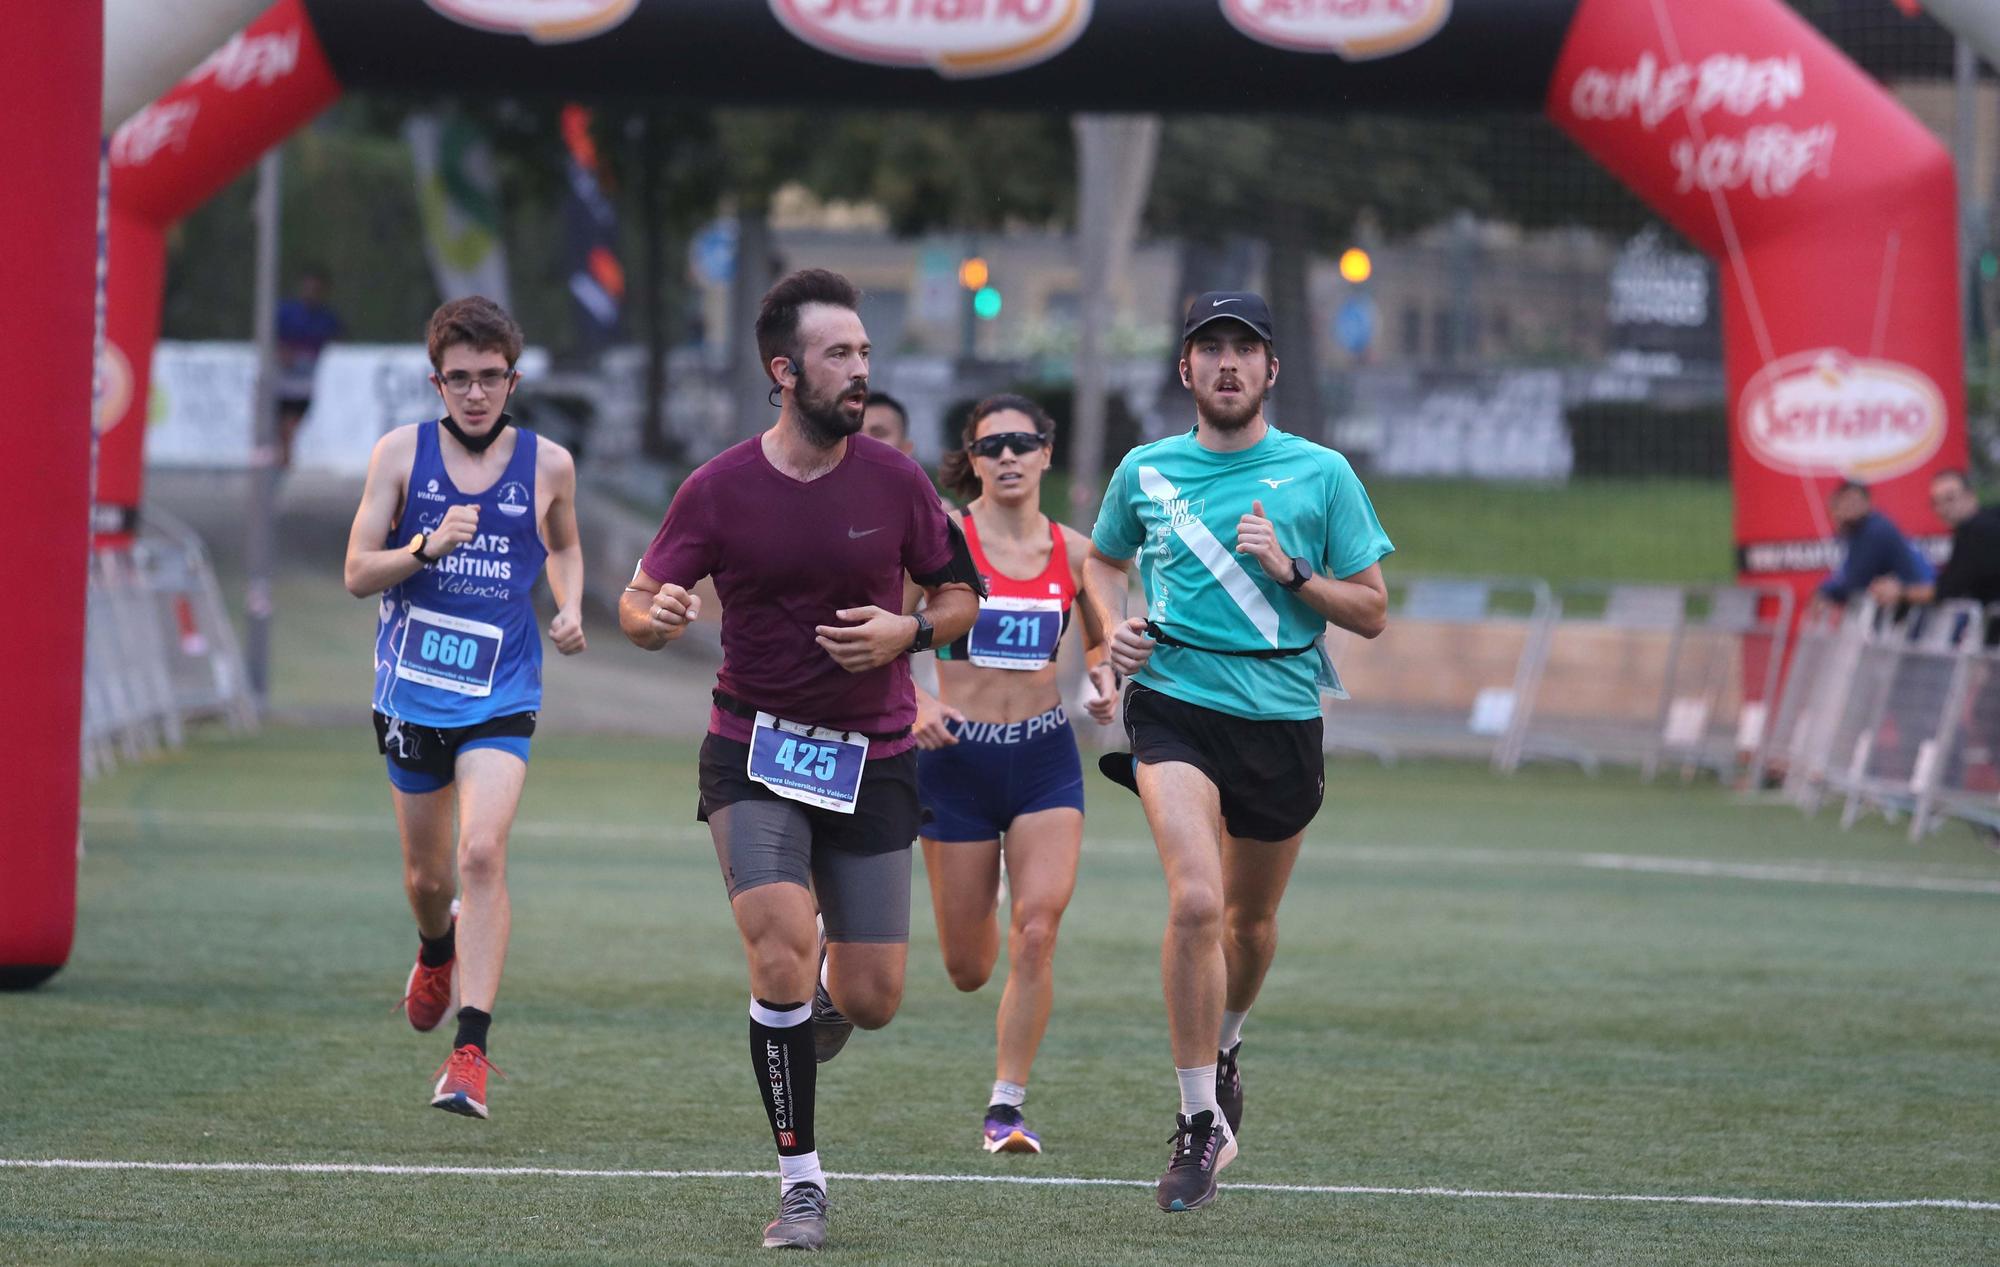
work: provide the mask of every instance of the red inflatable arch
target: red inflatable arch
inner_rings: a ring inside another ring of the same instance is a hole
[[[173,90],[118,129],[111,146],[111,366],[117,371],[101,461],[99,540],[113,545],[132,528],[139,499],[148,365],[159,324],[164,230],[347,88],[452,89],[440,76],[462,66],[511,93],[668,95],[706,102],[1146,110],[1541,109],[1721,265],[1740,571],[1804,586],[1831,561],[1824,493],[1843,477],[1874,483],[1879,506],[1920,534],[1942,532],[1924,497],[1928,474],[1965,460],[1954,175],[1946,152],[1918,122],[1780,0],[988,0],[914,5],[887,0],[283,0]],[[75,805],[72,793],[0,843],[0,875],[34,877],[0,890],[0,963],[42,963],[68,937]],[[44,635],[15,632],[16,658],[75,695],[76,662],[49,663]],[[23,755],[75,742],[40,729],[13,741],[11,805],[34,793]],[[62,937],[19,938],[21,908],[63,925]],[[0,91],[53,118],[41,99],[10,81]]]

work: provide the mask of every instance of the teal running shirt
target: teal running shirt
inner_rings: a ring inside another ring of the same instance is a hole
[[[1116,560],[1136,558],[1146,603],[1143,614],[1171,636],[1212,649],[1235,650],[1307,648],[1323,635],[1326,621],[1306,603],[1269,578],[1256,560],[1236,553],[1237,523],[1259,501],[1274,526],[1280,548],[1311,563],[1317,574],[1346,578],[1362,571],[1393,550],[1358,477],[1342,454],[1271,427],[1264,438],[1246,450],[1220,453],[1201,446],[1193,430],[1136,448],[1123,459],[1110,481],[1091,536],[1097,551]],[[1284,658],[1257,659],[1160,644],[1135,680],[1176,699],[1248,719],[1304,720],[1320,716],[1321,654],[1310,649]]]

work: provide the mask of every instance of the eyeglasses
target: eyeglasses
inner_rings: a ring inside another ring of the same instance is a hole
[[[503,370],[486,370],[475,375],[466,371],[454,371],[438,376],[445,389],[455,396],[466,396],[476,382],[484,394],[495,395],[514,378],[514,370]]]
[[[1004,450],[1023,455],[1042,449],[1049,444],[1050,436],[1045,433],[1016,431],[1000,433],[980,438],[971,442],[966,446],[969,453],[982,458],[998,458]]]

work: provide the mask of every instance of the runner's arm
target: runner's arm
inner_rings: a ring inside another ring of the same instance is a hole
[[[1136,672],[1147,662],[1154,648],[1154,641],[1145,631],[1145,617],[1127,615],[1131,559],[1116,559],[1104,554],[1094,543],[1084,564],[1084,596],[1109,635],[1106,648],[1108,663],[1113,671],[1112,685],[1115,690],[1118,675]]]
[[[1379,563],[1373,563],[1362,571],[1343,578],[1315,575],[1297,592],[1297,596],[1321,616],[1339,627],[1369,639],[1379,636],[1387,625],[1387,600],[1386,585]]]
[[[566,450],[552,443],[544,446],[548,454],[548,476],[553,490],[545,526],[548,557],[546,566],[550,589],[558,610],[549,628],[550,636],[562,654],[575,654],[585,648],[581,614],[585,569],[575,511],[576,479],[574,460]]]
[[[682,635],[690,623],[699,617],[702,600],[687,588],[657,580],[640,568],[636,570],[632,581],[621,594],[617,611],[621,630],[630,641],[644,650],[658,650]]]
[[[351,527],[344,564],[344,585],[354,597],[370,597],[414,576],[425,565],[407,550],[407,543],[392,543],[387,549],[382,546],[397,520],[403,498],[402,475],[412,455],[406,434],[400,429],[380,438],[372,451],[361,501]]]
[[[1101,631],[1113,629],[1125,620],[1130,587],[1129,576],[1134,559],[1115,559],[1105,554],[1093,544],[1082,565],[1082,595],[1089,619],[1094,619]]]
[[[1085,593],[1086,567],[1092,546],[1084,535],[1064,525],[1062,530],[1072,571],[1072,582],[1083,601],[1078,604],[1086,669],[1094,668],[1104,661],[1107,647],[1106,625],[1100,618],[1098,610]]]

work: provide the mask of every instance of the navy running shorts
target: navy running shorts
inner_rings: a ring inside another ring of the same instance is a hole
[[[1084,809],[1082,770],[1075,735],[1062,704],[1036,717],[1017,723],[966,722],[949,724],[959,743],[948,747],[918,752],[918,791],[929,821],[921,833],[926,839],[941,842],[979,842],[999,839],[1019,816],[1057,808]]]

